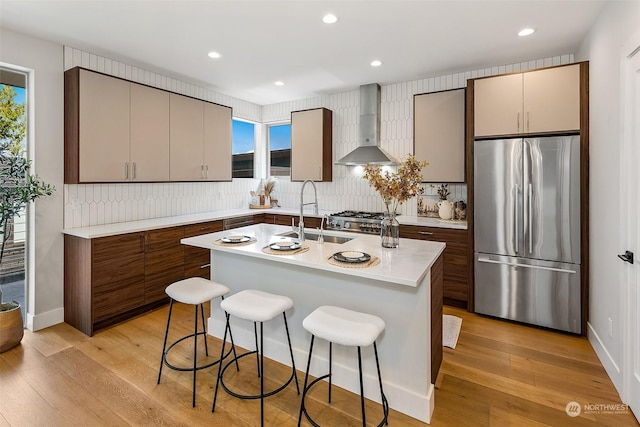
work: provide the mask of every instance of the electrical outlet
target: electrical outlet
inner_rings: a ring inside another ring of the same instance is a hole
[[[609,335],[611,339],[612,337],[613,339],[613,322],[611,318],[608,318]]]

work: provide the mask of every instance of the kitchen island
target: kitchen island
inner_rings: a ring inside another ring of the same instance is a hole
[[[442,356],[442,261],[443,243],[402,239],[398,249],[383,249],[379,237],[352,233],[325,233],[328,241],[321,245],[316,240],[306,240],[301,244],[309,250],[292,255],[266,253],[262,249],[274,242],[291,238],[280,236],[292,231],[290,227],[267,224],[258,224],[250,226],[183,239],[182,244],[211,249],[211,279],[229,287],[233,293],[246,289],[257,289],[288,296],[294,300],[294,307],[287,314],[296,365],[299,370],[305,370],[310,336],[302,326],[302,320],[320,305],[335,305],[376,315],[385,320],[386,328],[377,342],[385,391],[391,408],[428,423],[434,408],[434,381]],[[359,394],[357,362],[354,349],[335,345],[333,359],[333,384]],[[291,362],[280,318],[265,324],[265,356],[284,364]],[[379,259],[379,263],[361,268],[350,268],[329,263],[329,258],[338,251],[360,251]],[[365,374],[365,395],[374,400],[380,399],[372,347],[363,350],[363,367]],[[234,318],[232,324],[235,342],[244,348],[255,349],[252,323]],[[208,332],[222,339],[225,320],[217,299],[212,304]],[[328,350],[315,352],[310,375],[319,376],[327,370]],[[231,235],[244,235],[256,240],[253,244],[221,245],[219,239]],[[329,243],[329,236],[343,236],[350,240],[343,243]]]

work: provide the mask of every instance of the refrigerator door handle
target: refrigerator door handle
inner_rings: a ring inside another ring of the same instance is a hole
[[[533,251],[532,246],[532,230],[533,232],[532,225],[532,210],[533,190],[532,185],[530,182],[528,185],[528,199],[527,203],[528,207],[528,229],[529,247],[529,251],[530,255]]]
[[[478,261],[481,262],[495,264],[500,264],[509,266],[514,267],[519,267],[545,270],[559,272],[573,274],[577,271],[573,270],[558,268],[550,267],[531,265],[518,263],[512,263],[500,261],[492,260],[488,258],[478,258]]]
[[[515,241],[515,252],[517,255],[519,248],[519,230],[518,224],[519,226],[518,213],[518,202],[517,204],[519,190],[519,186],[515,185],[513,189],[514,195],[514,227],[515,233],[514,231]]]

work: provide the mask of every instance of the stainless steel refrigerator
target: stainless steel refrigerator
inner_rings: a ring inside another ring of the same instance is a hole
[[[474,141],[474,170],[475,312],[575,333],[581,333],[581,284],[580,187],[580,137],[574,136],[488,140]]]

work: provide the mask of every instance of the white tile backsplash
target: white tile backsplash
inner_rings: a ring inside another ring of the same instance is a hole
[[[64,227],[68,228],[98,225],[128,221],[247,207],[249,202],[249,192],[257,187],[258,179],[236,179],[231,182],[157,183],[65,185]],[[69,47],[64,47],[64,70],[78,66],[123,78],[136,82],[232,107],[234,117],[265,123],[290,120],[291,111],[323,107],[333,111],[333,161],[337,160],[357,147],[359,128],[359,90],[355,90],[270,105],[261,106],[169,77]],[[381,86],[381,147],[401,160],[413,151],[413,98],[415,94],[465,87],[467,79],[575,62],[572,54],[464,72]],[[333,182],[316,183],[320,208],[333,211],[348,209],[375,211],[385,210],[382,200],[362,177],[362,167],[333,165]],[[279,178],[274,196],[284,208],[299,207],[301,182],[291,182],[289,178]],[[467,188],[465,184],[449,184],[450,200],[467,200]],[[417,215],[417,198],[402,204],[401,213],[405,215]],[[423,184],[424,195],[437,195],[437,184]]]

